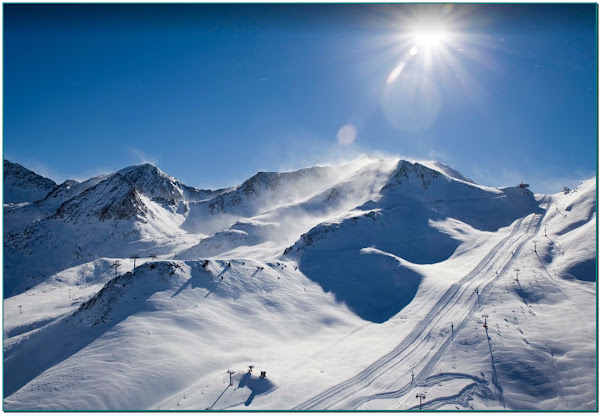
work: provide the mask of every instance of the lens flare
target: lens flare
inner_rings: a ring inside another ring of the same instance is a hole
[[[337,138],[338,142],[342,145],[349,145],[353,143],[357,135],[357,130],[355,126],[351,124],[347,124],[340,128],[337,134]]]
[[[388,85],[394,82],[402,72],[405,66],[405,62],[400,62],[392,71],[388,76],[387,81]]]

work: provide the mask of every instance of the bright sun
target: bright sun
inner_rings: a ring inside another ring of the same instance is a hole
[[[423,69],[423,73],[429,73],[430,69],[444,65],[456,66],[457,61],[452,54],[454,50],[459,50],[457,44],[463,38],[456,30],[456,25],[447,17],[439,17],[428,15],[408,16],[402,24],[404,30],[397,34],[396,40],[402,51],[402,58],[388,75],[386,82],[391,85],[408,67],[416,65]],[[442,8],[442,12],[446,11],[446,16],[451,7]]]
[[[444,43],[448,41],[449,36],[449,32],[442,29],[434,29],[430,30],[417,30],[412,32],[411,36],[417,48],[431,48],[443,45]]]

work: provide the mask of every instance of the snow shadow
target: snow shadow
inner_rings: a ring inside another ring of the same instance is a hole
[[[257,377],[253,377],[251,373],[247,372],[242,378],[239,383],[238,388],[248,387],[251,391],[250,395],[244,404],[249,407],[256,395],[263,394],[269,392],[273,390],[276,385],[267,378]]]
[[[585,260],[573,265],[568,268],[564,270],[564,274],[566,274],[568,279],[569,276],[582,281],[591,282],[596,282],[596,258],[590,258],[592,259]]]
[[[383,323],[399,312],[412,301],[416,294],[421,280],[421,275],[411,270],[399,266],[397,261],[392,257],[381,255],[362,254],[357,250],[346,250],[333,254],[314,252],[304,257],[300,269],[307,277],[320,284],[323,289],[334,294],[337,300],[343,302],[358,316],[365,320],[377,323]]]
[[[460,241],[430,225],[432,215],[415,202],[382,211],[373,211],[347,219],[339,223],[324,223],[313,228],[284,253],[298,257],[299,268],[307,277],[321,285],[324,290],[333,293],[338,301],[344,302],[358,316],[365,320],[382,324],[400,311],[413,300],[421,281],[421,275],[415,271],[400,265],[395,258],[384,255],[360,254],[363,248],[372,247],[416,264],[431,264],[447,260],[456,250]]]
[[[499,401],[505,406],[504,399],[504,392],[502,387],[499,382],[498,374],[496,366],[496,363],[492,349],[491,340],[488,332],[488,328],[485,329],[490,354],[492,371],[492,379],[495,387],[498,394]]]
[[[189,263],[190,268],[190,277],[171,297],[176,297],[185,290],[189,288],[193,289],[198,288],[203,288],[209,291],[207,293],[204,297],[206,298],[215,291],[224,278],[230,267],[226,266],[221,270],[219,274],[215,275],[209,270],[204,268],[199,264],[203,261],[197,261]]]

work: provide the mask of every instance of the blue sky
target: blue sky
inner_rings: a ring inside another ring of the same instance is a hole
[[[444,161],[482,185],[501,186],[529,182],[534,192],[554,192],[597,174],[597,62],[596,5],[530,5],[512,4],[454,5],[270,5],[146,5],[102,4],[72,5],[4,4],[4,90],[3,137],[4,157],[60,181],[69,178],[82,179],[148,160],[187,184],[202,188],[234,185],[260,170],[279,171],[353,158],[361,153],[400,155]],[[424,40],[423,33],[435,33],[434,41]]]

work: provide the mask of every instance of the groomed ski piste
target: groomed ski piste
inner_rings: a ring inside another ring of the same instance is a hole
[[[281,173],[259,173],[234,189],[197,190],[182,184],[151,165],[137,166],[85,182],[58,186],[43,199],[4,205],[4,410],[420,410],[514,410],[597,410],[596,304],[596,177],[570,191],[548,195],[534,194],[522,185],[495,189],[479,185],[440,162],[365,157],[348,164]]]

